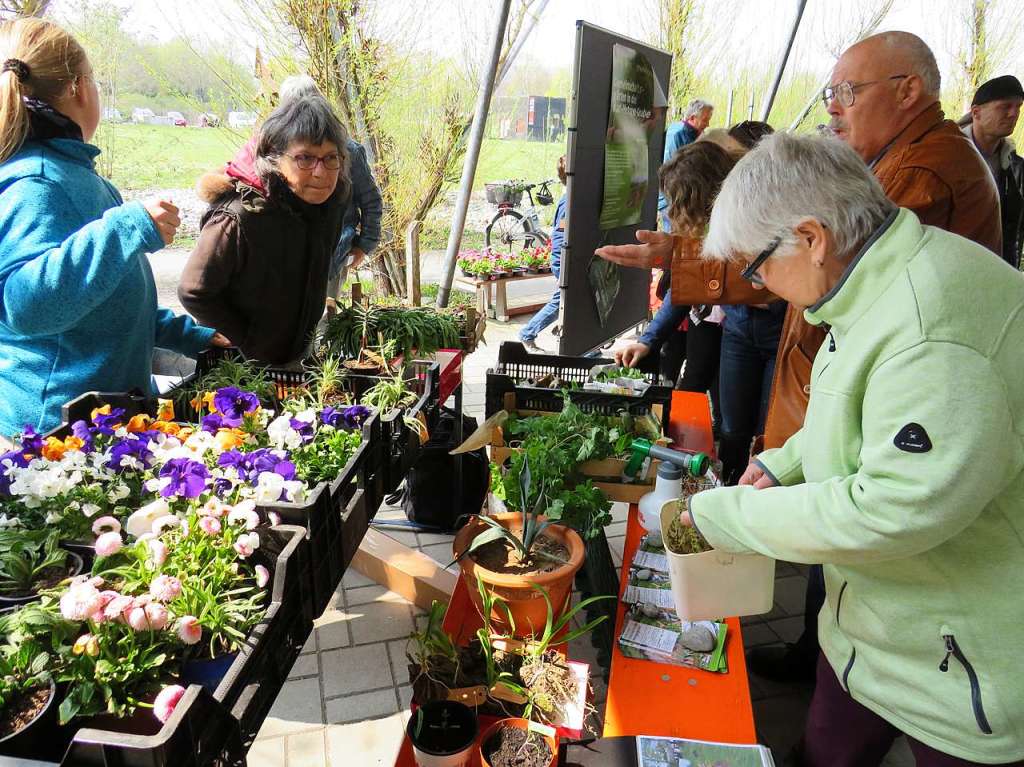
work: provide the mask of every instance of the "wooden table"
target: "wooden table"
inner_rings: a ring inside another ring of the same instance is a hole
[[[535,312],[544,306],[546,302],[509,307],[506,290],[509,283],[553,277],[552,272],[533,274],[527,273],[522,275],[494,280],[483,280],[462,275],[458,276],[454,279],[455,284],[464,286],[476,292],[478,297],[478,304],[482,313],[499,321],[506,322],[513,316]],[[491,286],[494,286],[494,301],[491,300]]]
[[[604,737],[628,735],[651,735],[750,744],[757,743],[739,619],[729,617],[727,639],[728,673],[722,674],[624,657],[616,645],[613,650],[605,714]],[[714,455],[708,399],[702,394],[675,392],[673,396],[670,431],[677,445]],[[621,632],[626,611],[621,595],[627,584],[629,566],[642,534],[636,505],[631,505],[624,549],[615,637]]]

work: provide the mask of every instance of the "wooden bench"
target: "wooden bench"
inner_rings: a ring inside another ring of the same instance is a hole
[[[476,292],[479,309],[484,315],[506,323],[510,317],[535,312],[544,306],[546,302],[509,307],[507,297],[507,285],[516,282],[554,277],[552,273],[544,273],[528,274],[494,280],[485,280],[462,275],[455,278],[454,283],[467,288]],[[493,286],[494,298],[491,298],[491,286]]]

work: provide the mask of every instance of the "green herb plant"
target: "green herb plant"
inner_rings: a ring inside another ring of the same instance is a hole
[[[181,397],[184,402],[189,402],[209,392],[213,392],[226,387],[233,387],[254,393],[265,404],[273,403],[276,393],[276,388],[264,369],[254,363],[238,359],[225,358],[220,361],[207,373],[197,378]]]
[[[621,366],[599,372],[593,380],[600,382],[614,381],[615,379],[624,378],[638,380],[644,380],[646,376],[644,372],[636,368],[621,367]]]
[[[35,591],[36,585],[49,570],[64,566],[69,554],[59,547],[59,530],[50,529],[28,530],[7,528],[0,531],[0,596],[9,597],[25,596]]]
[[[0,648],[0,712],[19,695],[50,683],[51,678],[48,669],[50,657],[45,651],[36,652],[34,647],[27,644],[19,647],[8,647]]]

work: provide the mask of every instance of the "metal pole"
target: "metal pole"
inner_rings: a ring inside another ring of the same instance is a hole
[[[775,97],[782,79],[792,47],[800,25],[807,0],[798,0],[796,12],[786,45],[777,66],[772,85],[766,95],[762,110],[762,121],[767,122],[769,118]]]
[[[729,93],[727,111],[726,128],[731,127],[733,123],[732,122],[734,99],[734,89],[730,89]]]
[[[748,107],[748,111],[747,120],[753,120],[753,114],[755,98],[755,93],[753,88],[750,95],[750,99]]]
[[[462,175],[461,183],[453,214],[452,221],[437,299],[437,306],[442,308],[447,306],[455,269],[457,256],[461,241],[478,160],[483,138],[484,129],[510,12],[511,0],[502,0],[491,42],[491,55],[489,64],[484,73],[476,104]]]

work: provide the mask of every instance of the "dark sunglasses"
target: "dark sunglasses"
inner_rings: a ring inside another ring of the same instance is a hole
[[[778,237],[763,251],[758,255],[756,259],[747,266],[741,273],[742,278],[755,284],[764,285],[763,281],[757,273],[759,268],[775,251],[782,241]]]

